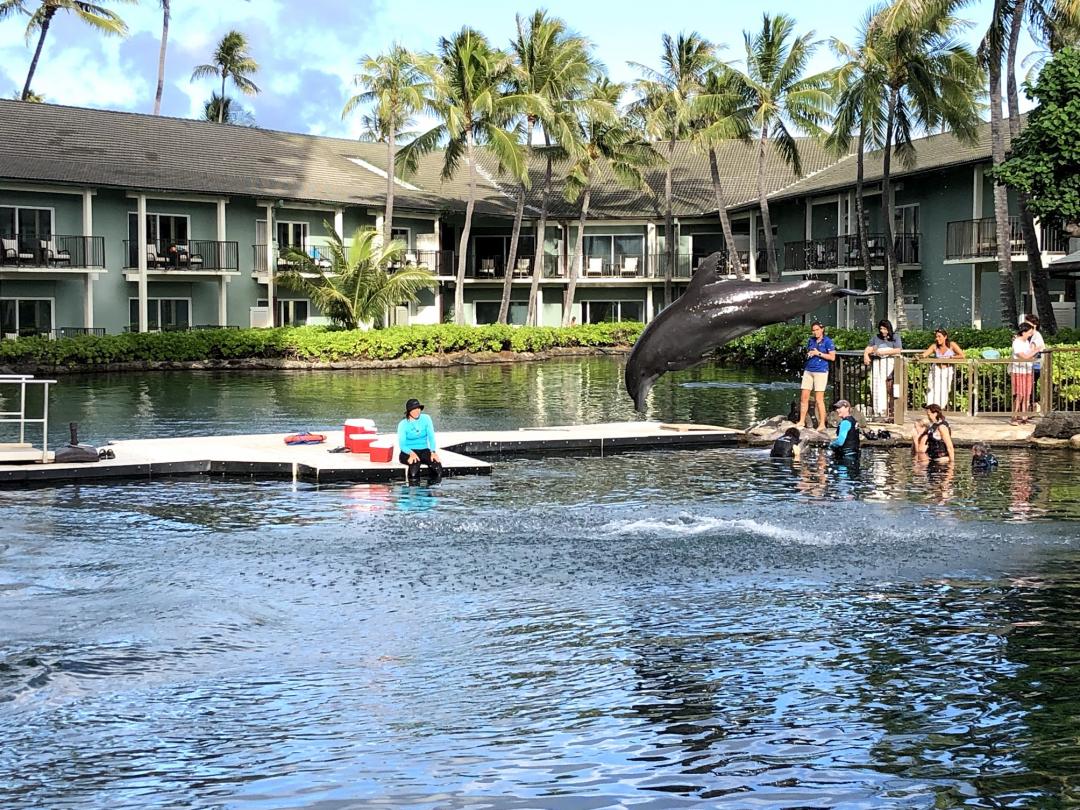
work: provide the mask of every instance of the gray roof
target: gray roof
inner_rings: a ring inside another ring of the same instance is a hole
[[[979,127],[976,142],[972,144],[965,143],[951,133],[937,134],[914,140],[915,158],[911,165],[905,164],[893,155],[890,175],[895,178],[947,167],[988,161],[991,157],[990,126],[986,123]],[[856,157],[853,153],[813,174],[809,174],[801,180],[770,194],[770,199],[778,200],[821,193],[854,186],[856,179]],[[883,175],[883,150],[868,152],[865,158],[864,174],[866,182],[879,182]]]

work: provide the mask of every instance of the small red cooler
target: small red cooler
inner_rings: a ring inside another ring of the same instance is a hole
[[[378,462],[387,463],[391,461],[393,456],[394,443],[389,440],[380,440],[370,443],[369,449],[371,462]]]

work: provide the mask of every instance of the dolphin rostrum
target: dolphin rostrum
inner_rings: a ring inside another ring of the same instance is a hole
[[[714,253],[703,261],[692,277],[685,293],[647,325],[632,349],[625,370],[625,386],[638,411],[645,411],[645,399],[654,382],[665,372],[686,369],[703,361],[709,353],[735,339],[770,324],[783,322],[811,311],[823,304],[841,297],[876,294],[844,289],[826,282],[811,280],[769,283],[750,282],[720,278],[717,273],[722,254]]]

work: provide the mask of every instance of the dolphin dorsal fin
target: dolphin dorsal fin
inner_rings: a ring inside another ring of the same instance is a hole
[[[702,260],[697,269],[693,273],[688,286],[688,291],[695,290],[705,285],[715,283],[721,279],[720,267],[723,260],[723,254],[720,252],[715,252]]]

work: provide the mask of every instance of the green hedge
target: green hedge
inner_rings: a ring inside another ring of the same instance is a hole
[[[722,347],[717,353],[718,359],[725,364],[766,368],[800,368],[805,359],[804,348],[810,333],[808,327],[803,325],[782,324],[766,327]],[[962,349],[992,348],[1009,351],[1014,334],[1009,329],[993,329],[981,330],[964,327],[949,330],[949,335]],[[828,327],[827,333],[840,351],[861,351],[867,346],[870,335],[866,330],[853,330]],[[924,349],[934,342],[933,330],[910,330],[901,333],[904,347],[910,349]],[[1080,329],[1062,329],[1048,341],[1048,345],[1080,345]]]
[[[240,359],[287,359],[328,362],[346,360],[395,360],[457,352],[535,352],[560,347],[612,347],[632,345],[644,327],[638,323],[627,322],[583,325],[568,328],[491,326],[465,327],[451,325],[396,327],[366,331],[316,327],[234,330],[201,330],[178,332],[84,336],[54,340],[43,338],[24,338],[0,341],[0,365],[70,368],[129,362],[173,362]]]

